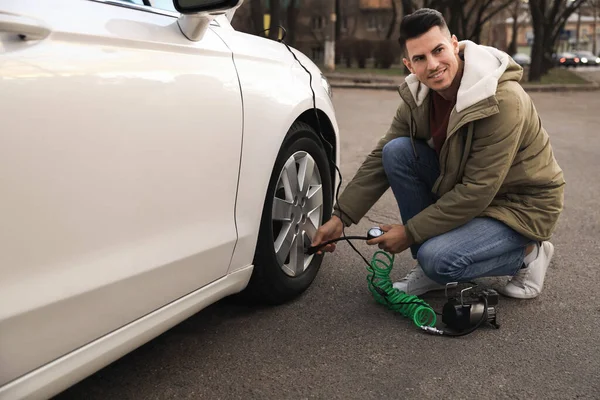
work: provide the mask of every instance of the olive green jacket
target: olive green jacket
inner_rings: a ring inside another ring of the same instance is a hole
[[[549,239],[554,230],[563,207],[565,181],[561,170],[554,157],[548,134],[543,127],[532,101],[519,83],[523,70],[506,54],[496,49],[465,41],[459,44],[464,61],[464,70],[455,106],[451,113],[445,142],[440,152],[440,175],[431,191],[439,198],[435,203],[404,223],[409,237],[418,243],[456,228],[476,217],[487,216],[503,222],[526,237],[540,241]],[[360,220],[390,186],[382,165],[382,148],[396,137],[410,137],[413,144],[415,139],[431,142],[429,123],[429,89],[418,81],[415,75],[409,75],[399,89],[401,101],[389,130],[379,141],[340,196],[333,210],[347,226]]]

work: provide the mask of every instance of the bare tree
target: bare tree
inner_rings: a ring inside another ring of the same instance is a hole
[[[394,33],[394,32],[396,28],[398,13],[398,9],[397,7],[396,0],[390,0],[392,8],[392,14],[390,22],[386,36],[386,39],[390,39]]]
[[[595,55],[599,54],[596,52],[598,51],[597,46],[597,28],[598,10],[600,7],[600,0],[588,0],[588,4],[592,9],[593,19],[592,38],[593,36],[592,43],[592,51]]]
[[[264,11],[262,3],[262,0],[250,0],[250,14],[252,22],[252,25],[255,31],[255,35],[264,36]]]
[[[513,20],[512,23],[512,38],[507,50],[510,55],[517,53],[518,38],[519,18],[521,14],[521,8],[522,0],[515,0],[514,4],[511,8],[511,16]]]
[[[298,18],[299,11],[298,4],[298,0],[290,0],[286,12],[286,17],[287,23],[286,30],[287,34],[286,37],[286,41],[289,45],[294,46],[296,41],[296,34]]]
[[[532,49],[531,64],[529,72],[529,81],[540,81],[541,77],[552,67],[552,56],[560,33],[570,15],[580,7],[585,0],[529,0],[529,5],[531,16],[534,37]]]
[[[579,49],[580,41],[581,20],[581,7],[579,11],[577,14],[576,32],[575,45],[575,49]]]
[[[449,29],[461,39],[471,40],[476,42],[480,42],[483,27],[489,21],[508,7],[515,2],[513,0],[431,0],[429,6],[437,9],[444,10],[448,23]]]
[[[342,10],[341,5],[341,0],[334,0],[335,2],[335,12],[336,16],[335,27],[335,36],[337,42],[341,38],[341,34],[343,18]]]
[[[279,27],[281,23],[281,5],[280,0],[269,0],[270,17],[270,21],[268,37],[271,39],[276,40],[279,38],[280,31]]]
[[[416,7],[415,3],[411,0],[400,0],[400,7],[398,7],[398,0],[390,0],[392,8],[392,15],[385,39],[391,39],[395,32],[396,32],[396,28],[398,20],[398,10],[401,9],[402,15],[406,15],[414,12]]]

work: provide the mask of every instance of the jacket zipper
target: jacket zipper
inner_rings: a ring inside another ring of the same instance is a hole
[[[448,146],[448,141],[453,134],[458,130],[456,128],[451,134],[447,136],[444,142],[440,151],[440,154],[446,156],[444,157],[443,170],[442,167],[441,163],[440,166],[440,173],[438,178],[434,184],[433,189],[432,187],[432,192],[438,196],[438,191],[444,178],[444,176],[446,172],[448,156],[447,152],[444,152],[445,148],[446,150]]]
[[[474,120],[466,122],[454,129],[451,135],[447,137],[444,143],[442,150],[447,147],[447,143],[449,138],[451,137],[464,127],[468,125],[467,137],[466,140],[465,147],[463,150],[462,158],[457,173],[460,173],[461,169],[464,169],[466,155],[471,145],[472,141],[472,136],[473,124]],[[439,196],[438,191],[440,187],[446,173],[447,164],[448,158],[448,154],[445,154],[445,158],[443,164],[444,168],[440,170],[440,175],[438,179],[435,183],[432,189],[432,192]],[[469,131],[471,132],[471,136],[469,138]]]
[[[447,165],[447,157],[448,159],[447,155],[444,161],[444,168],[442,169],[440,169],[440,174],[434,185],[431,191],[437,196],[439,197],[438,192],[439,187],[441,186],[441,182],[443,181],[444,176]]]
[[[410,137],[411,143],[415,157],[418,161],[419,159],[419,157],[417,153],[416,148],[415,142],[416,132],[414,132],[415,123],[413,126],[414,120],[412,113],[412,109],[411,111],[410,118],[411,119],[410,124]]]
[[[473,132],[474,126],[473,122],[472,122],[468,124],[466,135],[467,134],[465,141],[465,148],[464,146],[461,162],[459,166],[458,173],[459,176],[463,174],[465,169],[468,155],[470,151],[470,148],[472,144]]]

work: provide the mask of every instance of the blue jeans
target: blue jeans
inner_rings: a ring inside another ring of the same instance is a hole
[[[452,282],[462,282],[481,277],[514,275],[521,268],[524,258],[525,248],[533,242],[505,224],[492,218],[478,217],[459,227],[411,247],[413,258],[417,259],[426,275],[433,280],[441,284]],[[407,221],[437,200],[431,190],[439,174],[439,163],[437,153],[424,142],[415,140],[416,149],[419,159],[416,158],[409,138],[392,139],[383,149],[383,165],[391,187],[399,206],[402,221]]]

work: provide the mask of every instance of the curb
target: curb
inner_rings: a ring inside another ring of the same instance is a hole
[[[600,89],[600,85],[595,83],[591,83],[589,84],[583,84],[561,85],[523,85],[524,90],[530,92],[580,92],[595,91]]]

